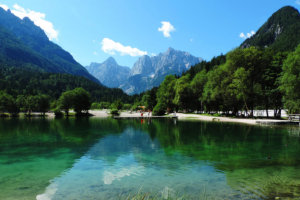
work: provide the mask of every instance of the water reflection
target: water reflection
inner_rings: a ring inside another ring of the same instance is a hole
[[[164,198],[184,195],[190,199],[208,198],[221,199],[267,199],[279,196],[293,198],[300,197],[300,160],[299,156],[300,151],[298,127],[265,127],[220,123],[196,122],[185,122],[170,120],[118,120],[89,118],[91,119],[47,120],[5,120],[0,122],[0,186],[5,192],[0,195],[0,199],[10,198],[19,199],[92,199],[115,199],[121,195],[127,196],[141,191]]]
[[[66,170],[72,167],[77,158],[79,160],[98,139],[108,134],[121,134],[125,126],[122,123],[110,120],[89,120],[83,119],[77,120],[73,119],[67,120],[27,119],[5,119],[0,121],[0,189],[1,187],[0,199],[35,199],[36,195],[43,192],[51,180],[58,176]]]

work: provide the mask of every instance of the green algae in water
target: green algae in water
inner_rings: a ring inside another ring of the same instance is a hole
[[[103,119],[91,118],[89,119],[67,119],[56,120],[36,119],[30,120],[6,119],[0,121],[0,199],[124,199],[128,198],[143,199],[272,199],[279,197],[291,199],[300,198],[300,140],[298,127],[265,127],[234,124],[191,121],[175,122],[171,120],[154,120],[148,121]]]

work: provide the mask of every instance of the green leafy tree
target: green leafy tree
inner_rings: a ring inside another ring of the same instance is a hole
[[[205,111],[209,113],[212,111],[218,111],[223,108],[220,107],[223,105],[223,96],[221,87],[221,83],[223,79],[226,75],[224,69],[224,65],[222,65],[212,70],[207,73],[207,81],[205,85],[204,86],[202,97],[199,99],[203,102]]]
[[[112,108],[119,110],[121,110],[124,104],[122,104],[124,103],[120,101],[122,100],[117,100],[111,104],[111,109],[114,109]]]
[[[156,97],[157,90],[158,88],[156,87],[144,93],[142,97],[141,104],[146,107],[146,109],[154,110],[153,109],[156,104],[157,104]]]
[[[284,94],[283,98],[284,102],[284,106],[288,109],[289,113],[300,113],[300,45],[299,45],[294,52],[290,53],[285,61],[283,65],[283,72],[281,80],[281,85],[280,87]]]
[[[174,85],[175,94],[173,102],[178,108],[183,109],[186,111],[187,111],[190,106],[191,108],[191,104],[193,99],[192,92],[192,90],[190,86],[190,76],[191,75],[187,74],[176,80],[175,87]]]
[[[235,75],[236,82],[233,79],[231,87],[236,89],[235,93],[239,99],[243,95],[245,99],[244,106],[247,110],[250,110],[250,115],[253,116],[254,107],[258,105],[263,103],[262,100],[263,93],[262,92],[262,78],[265,67],[268,67],[269,63],[269,58],[265,57],[263,51],[259,50],[255,47],[251,47],[246,49],[237,49],[227,54],[226,64],[228,72],[232,72],[230,73]],[[242,91],[242,95],[239,88],[246,88]],[[239,80],[238,74],[242,75],[241,79]],[[240,68],[244,68],[237,72],[236,71]],[[236,83],[240,84],[235,86],[235,82]],[[247,75],[247,78],[243,77]]]
[[[280,52],[275,54],[273,51],[265,51],[265,56],[267,56],[271,58],[271,60],[269,64],[264,68],[261,86],[262,84],[262,89],[264,102],[264,106],[268,117],[268,109],[273,107],[274,111],[274,116],[278,118],[282,117],[281,116],[281,110],[283,107],[282,97],[283,97],[282,91],[280,89],[280,80],[282,72],[282,69],[283,63],[286,58],[288,54],[287,52]]]
[[[65,112],[66,116],[70,115],[69,114],[69,110],[73,107],[73,103],[75,99],[75,97],[73,96],[75,96],[73,91],[65,91],[67,92],[63,92],[60,97],[58,101],[59,103],[59,108]]]
[[[42,113],[44,116],[46,112],[49,111],[50,107],[50,97],[47,95],[38,95],[34,98],[37,98],[37,110],[38,112],[42,112]]]
[[[202,96],[204,91],[204,87],[207,81],[207,73],[205,69],[195,75],[195,76],[192,80],[190,84],[191,85],[192,95],[195,103],[195,107],[198,111],[199,110],[203,111],[203,103],[201,99]]]
[[[249,82],[248,82],[250,74],[248,70],[247,72],[243,67],[239,68],[234,72],[234,74],[231,87],[235,90],[233,91],[237,98],[237,99],[242,101],[247,111],[249,111],[249,107],[247,103],[247,98],[249,98],[249,93],[248,95],[249,87]]]
[[[122,109],[125,110],[130,110],[132,106],[131,104],[123,104],[123,105]]]
[[[110,102],[100,102],[100,109],[109,109],[110,108],[111,104]]]
[[[91,106],[91,99],[90,95],[87,91],[82,88],[75,88],[72,92],[74,96],[73,97],[73,106],[74,110],[78,116],[79,115],[83,112],[81,111],[83,111],[87,113]]]
[[[19,113],[19,108],[16,103],[13,97],[10,95],[2,91],[0,91],[0,112],[9,112],[7,113],[15,114]]]
[[[91,104],[91,109],[93,110],[97,110],[102,108],[101,107],[100,103],[94,102]]]
[[[36,96],[30,95],[32,96],[27,96],[26,99],[25,104],[27,105],[25,106],[27,111],[30,116],[31,114],[31,113],[38,110],[38,100],[37,96]]]
[[[18,107],[19,107],[21,112],[26,112],[28,111],[27,106],[27,99],[25,95],[18,95],[16,99],[16,103]]]
[[[154,108],[153,110],[153,114],[155,115],[159,114],[160,115],[165,113],[166,111],[171,112],[175,107],[173,100],[175,96],[174,85],[175,87],[176,80],[175,76],[171,75],[167,75],[164,80],[160,86],[158,90],[156,95],[157,97],[157,104]]]

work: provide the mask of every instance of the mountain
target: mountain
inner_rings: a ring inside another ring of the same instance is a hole
[[[189,53],[181,51],[176,50],[170,47],[167,51],[156,56],[150,57],[146,55],[139,58],[139,59],[134,65],[131,70],[130,75],[127,82],[121,85],[120,88],[128,94],[135,94],[140,93],[153,88],[160,85],[160,84],[164,79],[166,75],[173,74],[179,75],[183,72],[187,70],[192,66],[202,61],[202,59],[193,56]]]
[[[102,63],[92,63],[88,66],[86,66],[86,69],[92,74],[106,86],[113,88],[117,88],[122,84],[127,81],[128,78],[130,73],[130,69],[129,67],[125,67],[118,65],[114,58],[110,57],[107,60]]]
[[[300,15],[298,10],[290,6],[287,6],[280,9],[272,15],[262,27],[257,31],[255,35],[248,39],[244,41],[241,45],[242,48],[246,48],[251,46],[255,46],[263,48],[267,47],[271,48],[277,52],[282,51],[294,51],[295,47],[300,43]]]
[[[91,74],[98,78],[100,82],[109,87],[117,87],[121,89],[128,94],[137,94],[150,89],[154,87],[159,86],[164,79],[166,75],[173,74],[179,75],[187,70],[192,66],[202,61],[202,59],[193,56],[189,53],[169,48],[166,52],[158,54],[160,55],[150,57],[147,55],[140,57],[130,70],[128,67],[123,67],[118,65],[115,60],[111,57],[102,63],[93,63],[86,67]]]
[[[35,69],[41,71],[55,73],[65,73],[85,77],[95,82],[99,83],[99,81],[89,73],[85,68],[75,61],[73,57],[66,51],[61,48],[61,47],[50,41],[42,29],[34,24],[29,18],[25,17],[23,20],[12,14],[10,10],[6,11],[0,7],[0,65],[21,67],[24,66],[30,66]]]

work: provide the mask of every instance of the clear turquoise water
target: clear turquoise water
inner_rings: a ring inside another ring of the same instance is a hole
[[[121,199],[138,194],[147,194],[147,196],[164,199],[170,198],[201,199],[273,199],[280,196],[289,199],[300,199],[300,127],[266,127],[235,124],[189,121],[157,120],[148,121],[103,119],[91,118],[89,119],[62,119],[58,120],[36,119],[29,120],[23,119],[4,119],[0,121],[0,199],[10,199],[14,200],[23,199],[53,200],[70,199]]]

